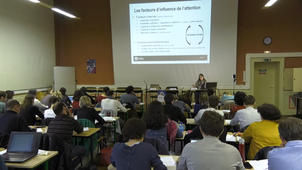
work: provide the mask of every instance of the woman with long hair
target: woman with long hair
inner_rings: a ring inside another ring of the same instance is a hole
[[[44,119],[44,117],[43,113],[40,112],[39,108],[33,105],[34,101],[34,96],[30,94],[27,94],[21,106],[20,111],[20,115],[25,118],[26,121],[28,125],[35,125],[36,121],[36,115],[40,117],[42,119]]]

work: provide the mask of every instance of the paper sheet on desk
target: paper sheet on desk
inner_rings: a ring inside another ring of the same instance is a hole
[[[229,110],[220,110],[223,112],[229,113],[231,111]]]
[[[102,118],[106,121],[115,121],[116,119],[112,117],[104,117]]]
[[[254,170],[268,170],[268,160],[267,159],[263,159],[265,160],[253,161],[248,162],[253,166]]]
[[[232,135],[227,134],[226,139],[227,142],[235,142],[240,141],[238,140],[242,138],[238,136],[236,137]],[[237,139],[236,140],[236,138],[237,138]]]
[[[230,124],[231,120],[229,119],[225,119],[225,123]]]
[[[45,152],[47,150],[43,150],[39,149],[38,152],[38,154]],[[7,152],[6,148],[5,150],[1,151],[0,154],[1,155]]]
[[[176,165],[174,160],[172,156],[164,156],[159,158],[161,159],[161,160],[165,166],[175,166]]]

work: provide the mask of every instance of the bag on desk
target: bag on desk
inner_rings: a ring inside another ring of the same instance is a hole
[[[98,165],[109,166],[110,164],[110,159],[112,152],[112,148],[105,148],[103,149],[102,149],[100,154],[97,155],[97,161]]]

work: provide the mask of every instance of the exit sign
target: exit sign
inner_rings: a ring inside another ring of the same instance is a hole
[[[263,59],[263,62],[271,62],[271,59]]]

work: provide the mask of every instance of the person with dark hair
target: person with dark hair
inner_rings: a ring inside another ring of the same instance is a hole
[[[53,94],[53,90],[50,88],[48,88],[45,93],[45,94],[44,98],[41,99],[41,103],[45,105],[46,106],[50,105],[49,104],[49,100],[50,98]]]
[[[169,94],[166,94],[164,98],[165,102],[164,108],[164,112],[168,117],[170,119],[178,123],[179,121],[185,124],[187,123],[187,121],[184,115],[181,111],[180,108],[177,107],[173,105],[174,99],[172,94],[168,93]]]
[[[203,115],[205,111],[214,111],[218,113],[222,116],[224,116],[224,113],[222,111],[218,110],[217,109],[218,105],[220,101],[218,96],[214,95],[213,95],[209,97],[209,108],[203,109],[200,110],[196,116],[195,115],[194,121],[197,123]]]
[[[208,104],[209,100],[208,94],[205,92],[203,92],[199,94],[199,103],[196,103],[194,106],[194,113],[192,114],[194,118],[196,116],[201,109],[205,109],[208,108]]]
[[[159,157],[156,149],[151,144],[143,142],[145,136],[146,130],[146,124],[141,120],[137,118],[130,118],[125,124],[123,129],[123,133],[124,139],[128,142],[124,143],[116,143],[113,148],[112,154],[110,160],[113,166],[120,170],[132,169],[151,170],[151,166],[156,170],[167,170],[167,168],[162,162]]]
[[[81,87],[81,89],[80,89],[83,93],[83,94],[91,99],[91,103],[93,104],[97,104],[96,103],[92,96],[90,96],[87,92],[87,88],[85,87]]]
[[[23,102],[21,106],[20,114],[26,121],[28,125],[35,125],[36,121],[36,116],[41,117],[39,118],[44,119],[44,117],[43,113],[40,112],[39,108],[33,105],[34,101],[34,96],[30,94],[27,94],[25,97]]]
[[[53,106],[57,103],[60,102],[59,98],[55,96],[51,96],[49,100],[49,109],[48,109],[44,111],[44,116],[45,120],[47,118],[55,118],[56,115],[55,114],[53,110]]]
[[[268,165],[270,170],[283,170],[288,169],[293,170],[297,170],[301,169],[302,165],[301,158],[302,160],[302,120],[297,118],[291,118],[288,118],[281,121],[278,127],[279,132],[282,143],[281,142],[280,148],[276,148],[269,152],[268,155]]]
[[[5,105],[6,107],[5,101],[7,96],[5,92],[4,91],[0,91],[0,114],[5,112]]]
[[[11,134],[12,131],[26,131],[30,132],[31,130],[25,120],[22,116],[18,115],[20,111],[20,103],[16,100],[11,100],[6,104],[6,108],[7,108],[4,114],[0,114],[0,133],[4,133]]]
[[[83,126],[76,120],[72,117],[67,106],[62,102],[61,102],[54,104],[53,110],[56,115],[56,117],[49,123],[47,133],[52,133],[60,137],[68,144],[72,145],[71,153],[71,158],[81,155],[85,156],[87,151],[86,151],[85,147],[81,146],[75,146],[73,145],[72,144],[72,139],[73,131],[74,131],[79,134],[83,132]]]
[[[14,91],[8,90],[5,92],[7,96],[5,97],[7,98],[5,102],[6,103],[11,100],[13,99],[14,95]]]
[[[38,107],[41,112],[45,112],[43,111],[46,110],[48,107],[41,103],[37,98],[37,90],[35,89],[30,89],[28,92],[28,94],[30,94],[34,96],[34,101],[33,105],[37,107]],[[48,105],[48,101],[47,104],[45,105]]]
[[[262,121],[258,122],[251,123],[241,136],[241,138],[245,139],[245,143],[250,143],[250,148],[248,152],[247,158],[249,159],[253,159],[258,151],[263,148],[267,146],[278,146],[282,143],[279,137],[278,128],[278,123],[274,122],[282,117],[280,110],[275,106],[271,104],[264,104],[260,106],[257,109],[261,116]]]
[[[188,92],[187,90],[183,96],[183,99],[182,100],[191,107],[192,100],[191,102],[192,95],[191,91],[188,90]]]
[[[256,109],[254,109],[255,101],[255,97],[251,95],[249,95],[244,98],[244,106],[247,108],[239,110],[238,110],[236,114],[235,113],[235,117],[231,120],[230,125],[233,126],[238,125],[236,124],[240,123],[240,129],[242,129],[247,126],[254,122],[262,121],[261,120],[260,115]]]
[[[67,94],[66,96],[66,91],[67,91],[65,87],[61,87],[59,91],[61,92],[62,96],[61,101],[65,103],[68,107],[69,109],[72,104],[71,100],[69,98]]]
[[[106,96],[107,92],[111,89],[108,87],[104,87],[102,91],[102,94],[98,95],[96,99],[96,103],[100,103],[103,99],[107,98],[107,94]]]
[[[173,105],[181,109],[182,112],[188,112],[189,113],[190,112],[190,108],[181,100],[180,99],[176,94],[172,94],[174,98],[174,100]]]
[[[229,115],[231,116],[228,116],[232,119],[235,115],[237,111],[245,108],[244,103],[244,99],[246,96],[247,95],[243,92],[239,91],[237,91],[234,96],[234,99],[235,105],[231,106],[230,112]]]
[[[85,94],[80,90],[76,90],[74,93],[72,105],[73,109],[75,109],[80,108],[79,103],[80,98]]]
[[[135,95],[133,86],[128,86],[126,89],[127,94],[122,94],[120,97],[120,102],[123,103],[131,104],[132,107],[135,108],[135,104],[139,104],[140,102],[137,96]]]
[[[224,117],[214,111],[205,111],[199,122],[198,121],[200,132],[202,133],[203,139],[194,143],[190,143],[185,146],[180,158],[179,162],[177,166],[177,170],[198,169],[228,170],[245,170],[239,151],[235,147],[228,144],[222,142],[218,140],[219,136],[223,133],[224,127]]]

